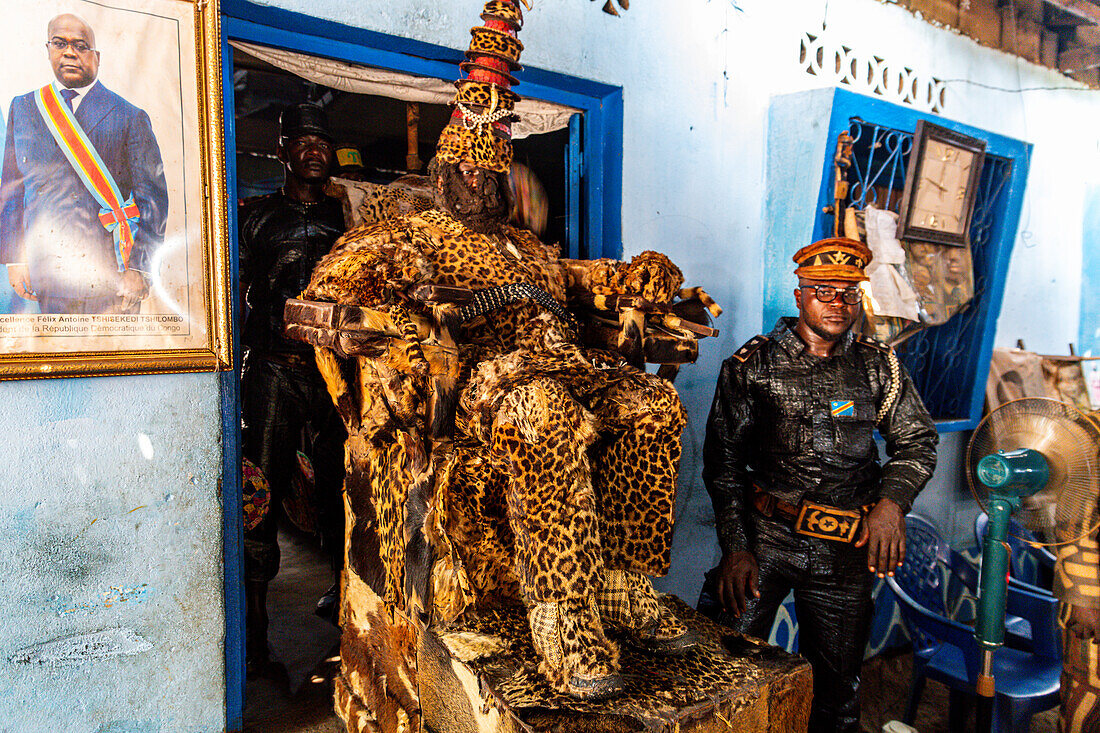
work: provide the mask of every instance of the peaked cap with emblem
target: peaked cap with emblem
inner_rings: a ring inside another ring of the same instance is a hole
[[[864,281],[869,279],[863,270],[871,261],[873,256],[871,250],[858,240],[843,238],[828,238],[803,247],[795,253],[793,260],[798,266],[794,272],[799,277],[817,280]]]
[[[450,163],[470,162],[481,168],[507,174],[512,162],[511,123],[515,118],[513,110],[520,98],[510,88],[519,83],[511,73],[521,68],[518,62],[524,45],[516,37],[524,22],[519,0],[488,0],[481,15],[484,25],[471,29],[472,39],[460,68],[467,76],[455,82],[457,90],[453,103],[454,110],[437,143],[437,159]]]

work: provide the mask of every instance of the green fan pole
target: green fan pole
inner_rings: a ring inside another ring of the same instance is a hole
[[[1007,527],[1012,512],[1020,507],[1022,497],[1031,495],[1045,486],[1049,479],[1049,465],[1040,452],[1030,449],[1019,449],[1008,452],[1001,451],[984,457],[978,464],[976,472],[979,481],[989,489],[988,513],[989,521],[983,544],[975,635],[982,657],[976,688],[979,698],[977,713],[978,731],[990,731],[995,684],[993,673],[993,652],[1003,644],[1010,551],[1007,542]]]

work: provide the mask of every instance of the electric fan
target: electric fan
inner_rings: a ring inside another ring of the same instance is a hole
[[[1073,543],[1096,531],[1100,521],[1098,514],[1098,461],[1100,454],[1100,424],[1070,404],[1043,398],[1026,398],[1005,403],[989,413],[973,432],[966,454],[966,471],[971,491],[990,519],[983,544],[975,635],[982,653],[982,665],[976,691],[990,708],[995,689],[992,671],[993,651],[1003,644],[1009,549],[1007,542],[1009,515],[1018,510],[1023,524],[1038,533],[1043,542],[1018,538],[1033,545],[1053,546]]]

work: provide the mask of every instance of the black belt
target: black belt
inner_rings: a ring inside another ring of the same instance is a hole
[[[472,300],[458,310],[458,318],[464,322],[505,305],[523,300],[533,301],[554,315],[568,327],[577,332],[578,328],[577,320],[562,305],[546,292],[528,283],[516,283],[475,291]]]
[[[797,506],[768,493],[758,486],[754,485],[753,507],[762,515],[769,518],[778,518],[790,523],[796,533],[817,538],[852,544],[857,539],[862,518],[873,508],[873,504],[866,505],[857,510],[845,509],[803,500]]]

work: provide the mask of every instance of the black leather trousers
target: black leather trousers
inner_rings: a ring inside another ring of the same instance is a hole
[[[241,452],[265,474],[271,490],[271,507],[266,517],[257,527],[245,534],[245,575],[249,581],[267,582],[277,574],[280,561],[277,534],[283,499],[290,493],[292,478],[298,470],[296,454],[303,441],[304,428],[313,436],[311,461],[313,466],[322,538],[336,566],[342,562],[343,534],[343,446],[346,434],[310,353],[288,362],[276,356],[250,354],[242,379],[241,392],[243,423]]]
[[[814,681],[814,695],[809,726],[810,733],[859,733],[860,705],[858,695],[861,668],[873,613],[872,589],[874,577],[867,569],[867,555],[864,548],[838,546],[833,573],[813,575],[799,556],[761,544],[755,550],[760,572],[759,581],[760,599],[750,598],[746,610],[734,624],[735,630],[767,640],[777,611],[789,592],[793,590],[799,634],[799,653],[811,663]]]

